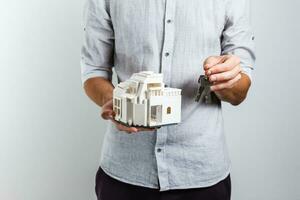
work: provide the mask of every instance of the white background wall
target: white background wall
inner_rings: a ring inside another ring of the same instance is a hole
[[[0,200],[71,200],[94,199],[94,176],[98,166],[102,140],[106,124],[99,117],[99,109],[90,102],[85,96],[81,87],[79,65],[79,55],[82,31],[81,20],[83,1],[37,0],[18,1],[14,0],[6,1],[0,0],[0,136]],[[300,117],[298,83],[300,70],[299,59],[300,14],[298,10],[300,6],[298,0],[252,0],[253,22],[256,34],[258,60],[252,89],[247,102],[237,108],[226,105],[224,111],[227,135],[233,166],[232,176],[233,182],[233,200],[251,200],[255,199],[272,200],[300,200],[299,184],[300,174],[299,149],[297,148],[300,141],[299,121]]]

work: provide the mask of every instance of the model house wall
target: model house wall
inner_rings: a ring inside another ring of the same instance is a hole
[[[179,123],[181,120],[181,89],[171,88],[165,88],[163,81],[163,75],[148,71],[144,71],[142,72],[133,74],[130,79],[117,85],[113,93],[113,108],[116,114],[115,119],[116,120],[126,125],[133,126],[154,127]]]

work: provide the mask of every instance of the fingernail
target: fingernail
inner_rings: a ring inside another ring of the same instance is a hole
[[[209,70],[207,73],[207,75],[211,75],[212,72]]]
[[[210,88],[211,91],[214,91],[215,89],[214,85],[213,87],[212,85]]]
[[[207,63],[204,67],[205,69],[209,69],[210,67],[209,63],[208,65]]]

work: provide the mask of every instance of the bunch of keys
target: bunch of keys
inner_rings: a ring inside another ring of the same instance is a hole
[[[219,102],[219,100],[215,93],[210,90],[210,86],[212,85],[209,81],[208,77],[204,75],[201,75],[199,78],[198,83],[200,84],[195,101],[197,102],[209,104],[215,103]]]

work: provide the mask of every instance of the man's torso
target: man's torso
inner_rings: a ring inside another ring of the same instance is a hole
[[[164,81],[168,86],[182,89],[182,122],[177,125],[162,128],[153,133],[145,132],[131,135],[118,131],[111,122],[105,136],[101,160],[101,167],[110,175],[125,182],[157,189],[159,183],[162,190],[210,186],[225,178],[229,173],[230,164],[225,142],[222,113],[220,103],[210,105],[200,104],[194,101],[197,93],[199,75],[203,74],[202,63],[208,56],[221,54],[221,37],[225,22],[225,7],[224,0],[213,0],[209,1],[201,0],[110,0],[107,4],[113,27],[115,44],[114,67],[120,82],[129,78],[133,73],[141,71],[149,71],[160,72],[164,74]]]

